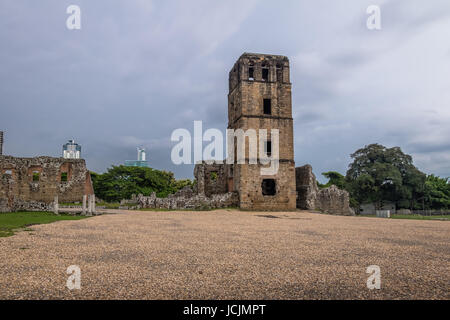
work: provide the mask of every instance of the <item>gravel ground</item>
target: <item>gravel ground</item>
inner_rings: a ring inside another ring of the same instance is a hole
[[[60,221],[52,224],[32,226],[33,232],[20,232],[9,238],[0,238],[0,299],[450,299],[450,277],[450,223],[445,221],[394,220],[375,218],[333,216],[306,212],[243,212],[228,210],[207,212],[140,212],[122,211],[77,221]],[[67,277],[66,270],[69,265],[78,265],[81,269],[81,290],[69,290],[66,286]],[[377,264],[381,269],[381,290],[369,290],[366,285],[367,278],[366,267]]]

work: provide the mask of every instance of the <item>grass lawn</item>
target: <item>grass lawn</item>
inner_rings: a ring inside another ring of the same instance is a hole
[[[118,202],[111,203],[105,202],[100,202],[95,205],[98,207],[105,207],[105,209],[119,209],[120,205],[120,203]],[[132,206],[131,203],[130,206]]]
[[[206,211],[225,210],[229,210],[227,211],[234,210],[240,210],[239,208],[233,207],[218,208],[200,207],[202,208],[196,208],[180,209],[176,209],[156,208],[142,208],[137,210],[140,211],[146,211],[167,212],[172,211],[170,212],[177,211],[197,211],[195,212],[202,211]]]
[[[439,215],[425,216],[416,214],[406,215],[395,214],[391,214],[391,219],[405,219],[424,220],[450,220],[450,215]],[[362,217],[376,217],[376,215],[359,215]]]
[[[120,205],[120,203],[118,202],[111,203],[105,202],[100,202],[96,203],[97,208],[98,207],[104,207],[107,209],[119,209]],[[82,203],[59,203],[60,207],[82,207]]]
[[[450,216],[448,215],[438,215],[426,216],[413,214],[409,215],[404,215],[395,214],[391,215],[391,218],[396,219],[406,219],[425,220],[450,220]]]
[[[5,237],[13,235],[15,231],[22,229],[26,231],[30,231],[32,230],[27,228],[32,225],[49,223],[62,220],[78,220],[83,219],[88,217],[84,216],[76,216],[64,214],[56,215],[52,213],[44,212],[14,212],[12,213],[0,213],[0,237]]]

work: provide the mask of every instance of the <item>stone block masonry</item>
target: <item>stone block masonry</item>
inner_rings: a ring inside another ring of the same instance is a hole
[[[273,128],[279,131],[279,169],[275,175],[262,176],[259,171],[263,166],[258,159],[258,164],[240,164],[234,163],[227,178],[228,191],[236,191],[239,195],[239,205],[240,209],[280,211],[296,209],[295,170],[294,153],[292,106],[289,59],[285,56],[265,54],[244,53],[235,63],[229,74],[228,113],[228,129],[256,130],[258,136],[260,129],[265,129],[269,134]],[[268,154],[272,149],[272,138],[268,135],[265,142]],[[246,143],[244,156],[248,159],[249,147]]]
[[[316,200],[317,194],[319,190],[315,176],[312,170],[312,166],[308,164],[300,167],[295,168],[296,183],[297,197],[297,208],[305,210],[316,210]]]
[[[60,203],[83,202],[83,195],[93,195],[94,191],[92,186],[90,174],[83,159],[69,159],[46,157],[24,158],[20,158],[9,156],[0,156],[0,212],[7,212],[23,210],[26,211],[52,211],[55,197],[58,197]]]
[[[229,173],[233,165],[221,164],[208,164],[203,162],[195,165],[194,172],[195,179],[197,183],[195,187],[196,193],[200,194],[204,194],[208,197],[214,194],[223,194],[228,192],[229,190],[227,182],[230,175]]]
[[[354,211],[349,207],[349,192],[340,189],[333,185],[327,188],[319,190],[315,176],[312,170],[312,166],[308,164],[301,167],[295,168],[297,196],[297,208],[305,210],[316,210],[330,214],[341,215],[354,215]]]
[[[170,195],[166,198],[158,198],[154,192],[149,196],[138,195],[130,200],[121,201],[121,206],[129,208],[140,209],[144,208],[167,209],[173,210],[176,209],[192,209],[199,210],[235,207],[238,205],[238,198],[237,193],[233,192],[213,194],[207,196],[203,193],[197,193],[190,187],[186,187],[183,189],[178,191],[177,193]]]
[[[355,215],[354,210],[350,208],[349,203],[349,193],[345,190],[340,189],[334,185],[330,186],[330,187],[319,190],[316,200],[316,209],[323,212],[331,214],[342,215]]]

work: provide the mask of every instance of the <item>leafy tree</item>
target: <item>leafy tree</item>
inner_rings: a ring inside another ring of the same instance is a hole
[[[372,144],[359,149],[350,156],[355,160],[350,164],[346,175],[346,179],[348,184],[348,189],[357,202],[361,203],[374,202],[376,207],[381,209],[383,200],[396,202],[399,207],[406,207],[413,208],[417,205],[417,201],[423,194],[426,175],[418,170],[413,164],[411,156],[403,153],[399,147],[387,148],[379,144]]]
[[[188,179],[183,179],[179,180],[176,180],[175,183],[175,189],[178,190],[182,189],[187,186],[192,187],[193,187],[194,183],[192,180]]]
[[[449,178],[441,178],[434,175],[428,175],[425,183],[424,198],[424,206],[428,209],[450,209],[450,183]]]
[[[344,176],[338,172],[334,171],[328,171],[330,172],[325,172],[321,174],[329,180],[326,184],[319,184],[320,189],[321,188],[327,188],[333,185],[337,186],[338,188],[346,190],[347,188],[346,183],[345,176]]]
[[[110,168],[104,174],[91,173],[94,189],[97,196],[102,199],[111,202],[115,202],[124,199],[130,199],[133,194],[138,194],[149,195],[154,191],[158,197],[165,197],[188,185],[193,185],[189,179],[176,181],[172,172],[162,171],[144,167],[130,167],[121,165]]]

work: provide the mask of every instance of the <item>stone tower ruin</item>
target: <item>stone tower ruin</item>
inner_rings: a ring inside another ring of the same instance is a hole
[[[291,211],[298,208],[305,210],[319,210],[326,213],[350,215],[354,214],[349,205],[349,195],[347,191],[341,190],[334,186],[319,190],[311,165],[295,168],[294,158],[293,129],[290,72],[289,60],[285,56],[262,54],[244,53],[235,63],[229,74],[228,113],[228,129],[233,133],[231,137],[227,131],[228,152],[226,161],[203,161],[196,164],[194,169],[195,185],[193,189],[189,186],[162,200],[157,198],[155,193],[149,197],[140,196],[132,202],[137,201],[142,208],[164,208],[168,209],[195,208],[214,208],[239,207],[246,210]],[[259,161],[261,147],[274,159],[278,160],[278,169],[269,174],[260,170],[270,166]],[[258,152],[254,153],[249,152],[250,139],[256,141]],[[272,129],[279,130],[279,150],[277,158],[276,133],[272,135]],[[259,129],[266,129],[267,136],[260,132]]]
[[[267,152],[271,153],[272,143],[270,135],[271,129],[279,129],[279,169],[275,175],[261,175],[260,170],[263,165],[258,160],[256,164],[250,164],[247,158],[245,164],[237,164],[235,159],[235,163],[229,167],[228,178],[228,191],[237,191],[239,195],[239,208],[257,210],[292,210],[296,208],[296,196],[292,108],[290,75],[288,58],[284,56],[262,54],[244,53],[236,62],[229,74],[228,115],[228,129],[241,129],[245,132],[249,129],[255,129],[259,140],[259,129],[267,129],[268,135],[265,146]],[[246,141],[246,157],[248,157],[249,141]]]

